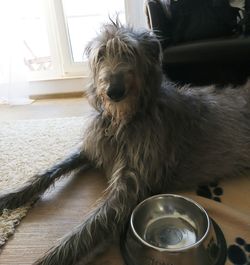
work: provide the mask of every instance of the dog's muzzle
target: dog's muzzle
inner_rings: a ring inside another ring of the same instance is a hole
[[[119,74],[113,75],[111,78],[110,84],[107,90],[107,96],[113,101],[118,102],[122,100],[125,97],[126,93],[126,89],[124,83],[124,78],[122,74],[120,72]]]

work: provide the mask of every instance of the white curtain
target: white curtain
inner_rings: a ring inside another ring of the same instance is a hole
[[[26,67],[24,64],[24,56],[23,33],[22,23],[21,22],[23,6],[21,0],[0,0],[0,69],[0,104],[26,104],[31,102],[28,97],[29,93],[29,83],[27,80],[27,76]]]

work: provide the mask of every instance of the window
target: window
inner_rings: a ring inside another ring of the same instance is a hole
[[[115,18],[117,14],[122,23],[128,22],[138,25],[143,16],[143,0],[83,0],[19,0],[14,3],[18,3],[18,18],[22,27],[23,53],[23,59],[25,66],[29,73],[29,80],[45,80],[87,76],[88,70],[86,59],[83,55],[85,46],[89,40],[95,36],[99,29],[101,24],[108,21],[108,16]],[[6,6],[11,0],[3,0]],[[13,4],[11,9],[13,12]]]
[[[85,1],[79,0],[63,0],[63,10],[64,10],[66,26],[68,31],[70,48],[73,62],[78,63],[84,61],[83,54],[83,47],[85,47],[89,40],[93,38],[98,30],[103,21],[107,21],[107,14],[114,15],[117,13],[121,22],[125,23],[125,13],[124,0],[105,0],[107,1],[94,0],[88,1],[87,6]]]
[[[59,78],[63,78],[62,65],[62,59],[60,49],[57,23],[55,15],[55,6],[54,0],[18,0],[22,3],[22,7],[20,21],[22,29],[22,38],[24,47],[23,60],[29,75],[29,80],[46,80]]]
[[[44,71],[52,69],[51,59],[51,55],[48,38],[46,27],[45,19],[41,13],[42,9],[42,5],[41,1],[36,2],[30,0],[26,0],[26,6],[29,6],[29,9],[24,11],[22,15],[21,20],[24,32],[23,33],[24,55],[24,61],[26,65],[31,72],[38,71]]]
[[[59,28],[59,35],[62,53],[61,55],[63,66],[63,76],[72,76],[87,75],[88,70],[86,60],[84,56],[84,49],[89,40],[91,40],[96,34],[103,23],[108,21],[108,16],[115,17],[117,13],[121,21],[125,23],[125,0],[105,0],[107,1],[97,0],[86,1],[80,0],[55,0],[57,21]]]

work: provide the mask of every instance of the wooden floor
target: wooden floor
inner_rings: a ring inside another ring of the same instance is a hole
[[[56,242],[60,238],[81,222],[89,211],[94,203],[106,186],[105,180],[101,172],[90,172],[80,173],[76,176],[72,176],[57,183],[54,189],[44,195],[42,199],[30,210],[28,214],[17,228],[15,234],[10,238],[8,242],[0,251],[0,265],[30,265]],[[24,106],[0,106],[0,120],[31,119],[35,119],[57,117],[81,116],[85,112],[89,110],[89,106],[85,99],[79,98],[75,99],[55,100],[45,100],[34,102],[33,104]],[[96,259],[93,264],[98,265],[122,265],[123,263],[120,255],[118,246],[112,246],[106,253]]]

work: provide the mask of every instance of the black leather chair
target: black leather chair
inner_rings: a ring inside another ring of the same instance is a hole
[[[210,36],[185,42],[186,41],[171,41],[172,37],[173,22],[171,19],[169,7],[164,0],[147,0],[145,3],[147,20],[149,28],[155,31],[161,42],[163,53],[163,69],[170,80],[183,84],[202,85],[216,84],[220,86],[229,84],[236,85],[243,84],[250,76],[250,37],[245,36],[238,34],[227,34],[220,36]]]

